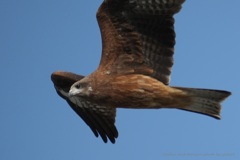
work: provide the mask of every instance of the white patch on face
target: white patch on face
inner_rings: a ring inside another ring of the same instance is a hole
[[[83,89],[82,88],[78,89],[74,86],[73,85],[70,89],[69,94],[69,96],[74,96],[82,92]]]
[[[89,86],[88,89],[88,91],[92,92],[93,90],[91,86]]]

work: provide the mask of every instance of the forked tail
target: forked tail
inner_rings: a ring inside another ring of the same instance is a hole
[[[231,93],[227,91],[217,90],[202,89],[188,88],[174,87],[176,88],[184,91],[192,95],[193,99],[193,104],[182,109],[185,110],[202,114],[210,116],[214,118],[219,119],[221,118],[220,114],[221,110],[221,105],[220,103],[231,94]]]

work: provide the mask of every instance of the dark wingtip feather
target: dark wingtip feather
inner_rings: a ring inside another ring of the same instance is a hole
[[[60,71],[56,71],[51,74],[51,79],[55,86],[56,87],[65,88],[63,89],[68,89],[67,92],[70,89],[71,85],[77,81],[78,81],[85,77],[84,76],[75,74],[70,72]]]

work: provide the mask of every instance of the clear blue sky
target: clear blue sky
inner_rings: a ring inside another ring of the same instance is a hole
[[[222,1],[218,0],[204,1],[186,1],[180,13],[176,17],[176,26],[177,40],[175,56],[175,62],[171,78],[171,85],[178,86],[219,89],[230,90],[233,95],[223,103],[222,120],[219,121],[209,117],[183,111],[162,109],[158,110],[130,110],[118,109],[116,123],[119,133],[119,137],[114,145],[110,143],[106,144],[99,138],[97,139],[86,125],[56,93],[49,76],[53,71],[60,70],[70,71],[81,74],[86,75],[95,70],[99,63],[101,50],[101,39],[95,16],[98,7],[102,0],[0,0],[0,74],[1,89],[0,96],[0,160],[28,159],[26,160],[64,160],[68,159],[73,160],[86,159],[93,160],[100,159],[109,160],[138,159],[143,160],[150,159],[157,160],[162,159],[169,160],[208,159],[215,160],[222,159],[235,160],[240,158],[240,96],[240,76],[239,72],[240,64],[240,50],[239,46],[240,28],[240,0]]]

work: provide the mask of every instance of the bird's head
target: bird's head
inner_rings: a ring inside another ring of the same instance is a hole
[[[81,80],[74,83],[71,87],[69,91],[69,96],[87,97],[89,97],[89,96],[93,90],[90,82],[89,82],[87,77],[86,77]]]

